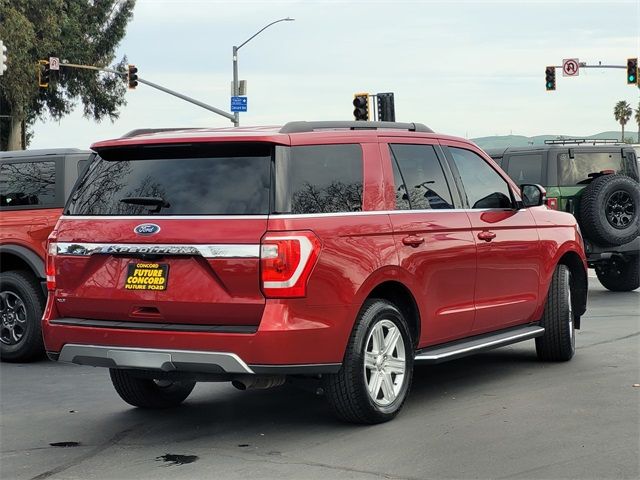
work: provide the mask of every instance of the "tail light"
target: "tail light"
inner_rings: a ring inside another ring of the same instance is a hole
[[[57,243],[50,239],[47,246],[46,261],[46,275],[47,291],[54,291],[56,287],[55,272],[55,259],[57,252]]]
[[[321,245],[319,239],[310,231],[270,233],[265,236],[261,243],[260,259],[262,290],[265,296],[271,298],[293,298],[306,296],[306,288],[308,279],[317,261]]]
[[[558,210],[558,199],[553,197],[547,197],[546,204],[550,209]]]

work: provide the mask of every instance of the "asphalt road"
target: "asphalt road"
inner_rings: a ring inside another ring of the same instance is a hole
[[[0,478],[5,479],[225,479],[526,478],[639,478],[640,419],[640,365],[640,291],[619,294],[606,291],[592,278],[588,312],[577,335],[577,354],[569,364],[538,363],[532,341],[442,365],[418,367],[409,400],[400,416],[390,423],[366,427],[343,424],[333,419],[322,397],[288,385],[273,390],[241,392],[226,384],[199,384],[182,407],[171,411],[149,412],[131,408],[117,396],[104,369],[54,364],[44,361],[33,364],[1,364],[0,369],[0,433],[1,449]],[[50,446],[59,442],[78,442],[76,447]]]

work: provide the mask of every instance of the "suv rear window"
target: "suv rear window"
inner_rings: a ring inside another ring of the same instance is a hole
[[[82,180],[78,184],[67,205],[67,213],[71,215],[144,215],[151,214],[174,215],[236,215],[267,214],[269,210],[271,161],[273,148],[270,144],[236,144],[155,146],[131,148],[117,148],[103,152],[90,166]]]
[[[275,171],[276,178],[275,213],[300,214],[350,212],[362,210],[363,173],[362,150],[360,144],[342,144],[336,145],[296,146],[290,148],[282,147],[277,150]]]
[[[56,202],[56,161],[42,161],[40,162],[5,163],[0,166],[0,207],[41,206],[53,206]]]
[[[612,170],[617,173],[621,173],[625,170],[622,156],[620,151],[616,152],[584,152],[574,151],[574,158],[570,158],[569,153],[561,153],[558,157],[558,175],[559,185],[573,185],[589,183],[593,177],[589,177],[589,174],[596,174],[605,170]]]

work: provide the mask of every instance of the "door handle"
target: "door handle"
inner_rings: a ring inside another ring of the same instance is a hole
[[[404,237],[401,242],[405,245],[413,247],[417,247],[425,241],[423,237],[419,237],[414,235],[409,235],[411,236]]]
[[[484,241],[489,242],[493,240],[496,236],[497,235],[493,232],[489,231],[482,231],[477,234],[477,238]]]

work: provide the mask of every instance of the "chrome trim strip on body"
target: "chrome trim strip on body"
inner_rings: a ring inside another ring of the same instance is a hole
[[[220,367],[225,373],[237,373],[254,374],[253,370],[238,356],[234,353],[152,349],[71,344],[66,344],[61,350],[58,361],[68,363],[116,368],[134,368],[167,371],[199,371],[204,370],[208,367]]]
[[[491,209],[487,208],[479,209],[433,209],[411,210],[383,210],[367,211],[345,212],[320,213],[308,214],[292,214],[248,215],[170,215],[124,216],[83,216],[63,215],[60,219],[67,220],[138,220],[142,221],[169,220],[236,220],[277,219],[310,218],[335,217],[348,216],[373,215],[415,214],[432,213],[456,213],[512,210],[514,209]]]
[[[260,246],[256,244],[216,244],[208,245],[186,244],[121,244],[57,242],[57,255],[74,256],[87,256],[99,254],[138,254],[157,255],[200,256],[206,258],[259,258]]]
[[[415,357],[415,361],[431,362],[435,363],[467,355],[482,350],[495,348],[537,337],[543,335],[545,331],[544,327],[536,326],[532,326],[524,329],[520,329],[512,335],[505,336],[504,332],[499,336],[488,336],[484,342],[479,339],[474,340],[479,343],[473,343],[473,338],[468,342],[461,343],[457,349],[455,346],[437,346],[429,348],[425,353],[418,352]],[[434,353],[428,353],[432,348]],[[441,353],[437,352],[441,349]]]
[[[337,217],[346,216],[380,215],[414,214],[437,213],[458,213],[481,212],[492,210],[504,210],[502,209],[424,209],[422,210],[390,210],[370,211],[348,212],[323,213],[309,214],[273,214],[269,216],[269,220],[285,219],[308,218]]]
[[[63,215],[60,219],[67,220],[138,220],[150,222],[157,220],[246,220],[250,219],[255,220],[264,220],[268,219],[268,215],[263,214],[259,215],[131,215],[127,216],[109,215]]]

